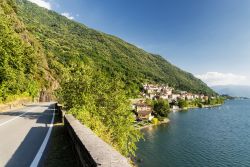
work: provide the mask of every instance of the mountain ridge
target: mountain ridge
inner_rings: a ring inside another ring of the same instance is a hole
[[[245,97],[250,98],[250,86],[248,85],[224,85],[222,86],[212,86],[212,90],[213,89],[220,94],[225,94],[236,97]]]
[[[55,41],[65,47],[69,47],[73,45],[65,44],[59,40],[59,35],[54,32],[57,30],[65,36],[67,36],[67,40],[74,40],[79,44],[76,44],[78,48],[74,47],[76,53],[89,57],[99,66],[106,69],[108,71],[125,73],[124,81],[133,89],[143,82],[148,81],[167,83],[177,89],[185,90],[197,93],[215,94],[207,85],[200,80],[196,78],[191,74],[184,71],[168,62],[167,60],[158,55],[149,53],[113,35],[108,34],[89,28],[85,25],[68,19],[67,18],[47,9],[42,9],[24,0],[25,5],[21,9],[20,15],[21,14],[24,22],[30,27],[33,23],[27,19],[29,15],[40,24],[36,26],[42,26],[47,27],[52,26],[49,31],[43,31],[43,34],[47,34],[48,37],[54,34],[53,38],[57,38]],[[38,38],[41,38],[37,31],[31,30]],[[52,50],[59,49],[54,45]],[[47,43],[42,42],[45,47],[47,47]],[[36,9],[34,13],[32,7]],[[65,31],[60,30],[60,28],[65,29]],[[37,17],[41,15],[44,17]],[[83,38],[80,41],[79,38]],[[129,82],[135,82],[135,84]],[[82,45],[78,43],[83,43]]]
[[[11,14],[24,28],[28,38],[35,38],[29,45],[34,48],[34,55],[39,53],[42,56],[40,61],[44,62],[42,75],[45,79],[41,81],[36,77],[39,83],[39,89],[52,90],[56,89],[62,80],[71,74],[71,68],[77,68],[79,62],[83,62],[87,64],[89,60],[93,61],[95,65],[101,70],[110,74],[110,76],[120,74],[123,81],[126,85],[126,89],[129,97],[135,97],[140,91],[142,83],[151,82],[168,84],[176,89],[183,90],[195,93],[201,93],[209,95],[215,95],[216,93],[203,82],[199,79],[195,78],[193,74],[186,72],[175,66],[159,55],[149,53],[113,35],[111,35],[95,30],[75,21],[70,20],[53,11],[45,9],[25,0],[13,0],[7,1],[3,0],[3,2],[13,2],[12,6],[5,4],[5,8],[10,8],[16,14]],[[22,33],[15,29],[16,23],[12,23],[12,28],[20,37],[25,43],[25,38],[22,37]],[[19,92],[26,91],[21,89]]]

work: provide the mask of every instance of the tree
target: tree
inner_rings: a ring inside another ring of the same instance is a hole
[[[134,119],[133,114],[130,110],[130,101],[127,99],[125,90],[124,89],[124,83],[120,80],[119,76],[115,76],[111,77],[107,74],[102,72],[94,67],[84,65],[79,62],[77,68],[72,69],[72,77],[65,81],[62,85],[60,90],[57,95],[69,111],[71,113],[84,124],[94,131],[97,135],[109,143],[124,155],[127,156],[131,154],[133,155],[136,148],[135,143],[140,139],[141,135],[139,131],[134,128],[133,123]]]
[[[189,101],[185,100],[180,99],[178,102],[178,106],[181,108],[187,108],[188,106],[188,102]]]
[[[155,112],[158,116],[167,117],[169,112],[170,112],[170,109],[169,104],[167,100],[160,99],[157,101],[155,101],[154,106],[154,108],[153,106]]]
[[[28,84],[28,90],[27,90],[29,94],[32,98],[33,103],[34,102],[34,98],[38,96],[39,90],[39,86],[37,82],[33,80],[34,81],[30,81]]]
[[[0,102],[4,102],[8,101],[13,100],[20,97],[29,95],[31,96],[35,96],[36,92],[39,88],[40,82],[49,83],[44,81],[47,80],[41,76],[44,70],[40,62],[44,62],[43,61],[40,56],[40,51],[39,53],[38,48],[34,43],[34,42],[29,35],[24,26],[16,16],[16,8],[14,0],[5,1],[7,0],[2,0],[0,4],[0,43]]]

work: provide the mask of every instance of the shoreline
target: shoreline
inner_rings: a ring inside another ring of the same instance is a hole
[[[205,105],[201,107],[196,106],[184,108],[175,109],[171,109],[172,112],[183,111],[185,111],[191,109],[196,109],[201,108],[199,109],[206,108],[211,108],[221,106],[224,104],[216,104],[214,105]]]
[[[157,124],[150,124],[143,126],[135,128],[139,130],[140,130],[151,127],[163,124],[166,124],[170,122],[170,119],[168,118],[164,118],[167,120],[163,121],[159,121],[159,123]]]
[[[196,109],[200,108],[200,109],[205,108],[210,108],[217,107],[222,105],[224,104],[216,104],[214,105],[204,105],[202,108],[198,107],[199,106],[193,107],[189,107],[182,109],[176,109],[174,110],[172,109],[169,111],[173,112],[188,111],[190,109]],[[157,124],[151,124],[153,123],[144,126],[138,127],[135,128],[139,130],[140,130],[155,126],[163,124],[166,124],[170,122],[170,119],[168,118],[164,118],[167,120],[163,121],[159,121],[159,123]]]

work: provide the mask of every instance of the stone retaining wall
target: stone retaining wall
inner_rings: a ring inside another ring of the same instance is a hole
[[[70,136],[79,160],[78,165],[84,167],[100,166],[103,167],[131,167],[127,159],[118,152],[108,144],[101,139],[88,128],[80,123],[80,122],[71,115],[67,113],[64,117],[64,122]]]
[[[29,99],[28,97],[26,98],[21,98],[12,102],[11,102],[4,104],[0,104],[0,112],[3,111],[5,111],[13,109],[20,107],[22,107],[26,104],[31,102],[32,101],[30,97]]]

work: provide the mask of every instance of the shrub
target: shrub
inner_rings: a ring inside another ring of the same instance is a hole
[[[153,124],[158,124],[159,122],[157,118],[154,118],[151,120]]]

